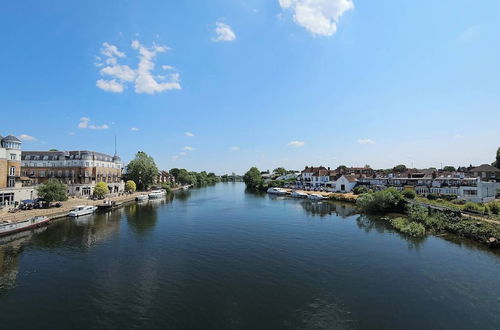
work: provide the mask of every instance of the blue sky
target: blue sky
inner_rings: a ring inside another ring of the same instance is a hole
[[[14,134],[23,137],[25,150],[66,149],[87,149],[110,153],[114,151],[114,134],[118,136],[118,153],[128,162],[139,149],[150,153],[162,169],[177,167],[218,172],[242,172],[254,165],[262,169],[272,169],[278,166],[299,169],[306,165],[340,165],[390,167],[399,163],[419,167],[478,164],[493,161],[500,137],[500,2],[488,0],[463,1],[261,0],[193,0],[189,1],[5,1],[0,4],[0,28],[3,45],[0,57],[0,83],[1,135]]]

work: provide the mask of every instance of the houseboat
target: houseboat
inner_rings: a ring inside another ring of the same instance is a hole
[[[116,203],[116,201],[106,200],[104,202],[96,207],[98,207],[98,210],[102,210],[105,211],[114,209],[120,206],[122,204],[120,203]]]
[[[95,206],[87,205],[89,206],[82,205],[80,206],[76,206],[73,210],[69,212],[68,216],[71,217],[77,217],[87,215],[94,213],[97,209],[97,207]]]
[[[153,190],[155,191],[151,191],[148,195],[150,199],[152,199],[163,198],[166,194],[165,190]]]
[[[267,190],[267,193],[271,194],[280,195],[285,195],[287,193],[285,189],[272,187]]]
[[[308,196],[309,195],[303,192],[295,191],[294,191],[291,193],[291,197],[300,198],[307,198]]]
[[[141,194],[139,195],[134,199],[138,202],[140,202],[148,200],[148,198],[149,198],[147,194]]]
[[[33,228],[40,227],[46,225],[50,222],[50,218],[43,216],[39,217],[35,217],[28,219],[16,222],[8,222],[6,221],[0,222],[0,235],[6,235],[12,233],[30,229]]]

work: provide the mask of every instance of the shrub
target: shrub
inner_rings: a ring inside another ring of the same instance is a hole
[[[101,199],[105,197],[109,192],[109,189],[106,183],[101,181],[102,182],[98,182],[95,187],[94,190],[93,195],[94,193],[94,197]]]
[[[427,199],[432,200],[436,200],[440,197],[435,193],[430,193],[426,195]]]
[[[395,211],[399,211],[403,210],[405,205],[405,201],[403,195],[397,189],[393,188],[389,188],[384,190],[365,194],[358,198],[356,203],[359,208],[365,212],[380,213]]]
[[[464,206],[463,210],[466,211],[471,212],[478,213],[480,212],[480,208],[478,204],[476,203],[471,202],[467,202]]]
[[[500,204],[494,201],[489,203],[489,208],[492,214],[498,215],[500,212]]]
[[[168,183],[163,183],[161,187],[162,187],[162,189],[166,190],[167,193],[170,193],[172,190],[171,185]]]
[[[135,192],[136,190],[136,185],[134,181],[130,180],[128,180],[125,185],[125,191],[128,192]]]
[[[411,190],[404,190],[403,192],[403,196],[408,199],[414,199],[416,198],[416,194],[415,191]]]
[[[367,188],[364,186],[358,186],[353,189],[353,193],[356,195],[359,195],[364,194],[369,192],[368,188]]]
[[[424,226],[422,224],[415,222],[411,221],[411,222],[404,218],[396,218],[391,220],[390,221],[391,225],[397,230],[403,233],[413,237],[420,237],[424,236],[426,231]]]
[[[65,201],[68,199],[67,194],[67,186],[55,179],[50,179],[45,183],[40,185],[37,189],[38,196],[50,202],[59,201]]]
[[[451,201],[457,199],[458,197],[457,195],[452,194],[448,195],[443,195],[440,197],[447,201]]]
[[[459,205],[463,205],[467,202],[465,200],[461,199],[455,199],[451,201],[454,204]]]

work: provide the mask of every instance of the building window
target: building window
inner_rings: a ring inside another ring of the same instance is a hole
[[[15,185],[15,179],[13,178],[9,178],[8,183],[8,187],[14,187]]]
[[[10,160],[16,160],[16,154],[10,154]]]
[[[9,170],[9,176],[15,176],[15,172],[16,168],[14,167],[10,167]]]

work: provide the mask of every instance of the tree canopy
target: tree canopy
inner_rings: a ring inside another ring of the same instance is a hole
[[[399,165],[398,165],[393,168],[393,172],[398,173],[402,173],[406,171],[407,169],[407,167],[405,165],[401,164]]]
[[[496,160],[492,165],[500,169],[500,146],[497,150],[496,156]]]
[[[136,155],[134,159],[127,165],[127,176],[129,179],[134,181],[139,189],[143,190],[154,184],[158,175],[158,169],[153,158],[145,153],[146,152],[139,151]]]
[[[104,198],[108,193],[109,195],[109,189],[106,183],[101,181],[97,183],[94,189],[94,193],[93,191],[94,196],[100,199]]]
[[[285,175],[289,172],[283,167],[279,167],[273,170],[274,175],[275,174],[279,176]]]
[[[456,170],[454,166],[444,166],[443,171],[450,172],[455,172]]]
[[[125,185],[125,191],[130,192],[135,192],[136,190],[136,183],[132,180],[128,180]]]
[[[38,196],[50,202],[59,201],[65,201],[68,199],[67,194],[67,186],[59,181],[55,179],[49,179],[46,183],[42,184],[37,188]]]
[[[262,178],[261,173],[258,168],[254,167],[247,171],[243,177],[243,180],[248,187],[252,188],[256,188],[262,185],[263,183],[264,182]]]

